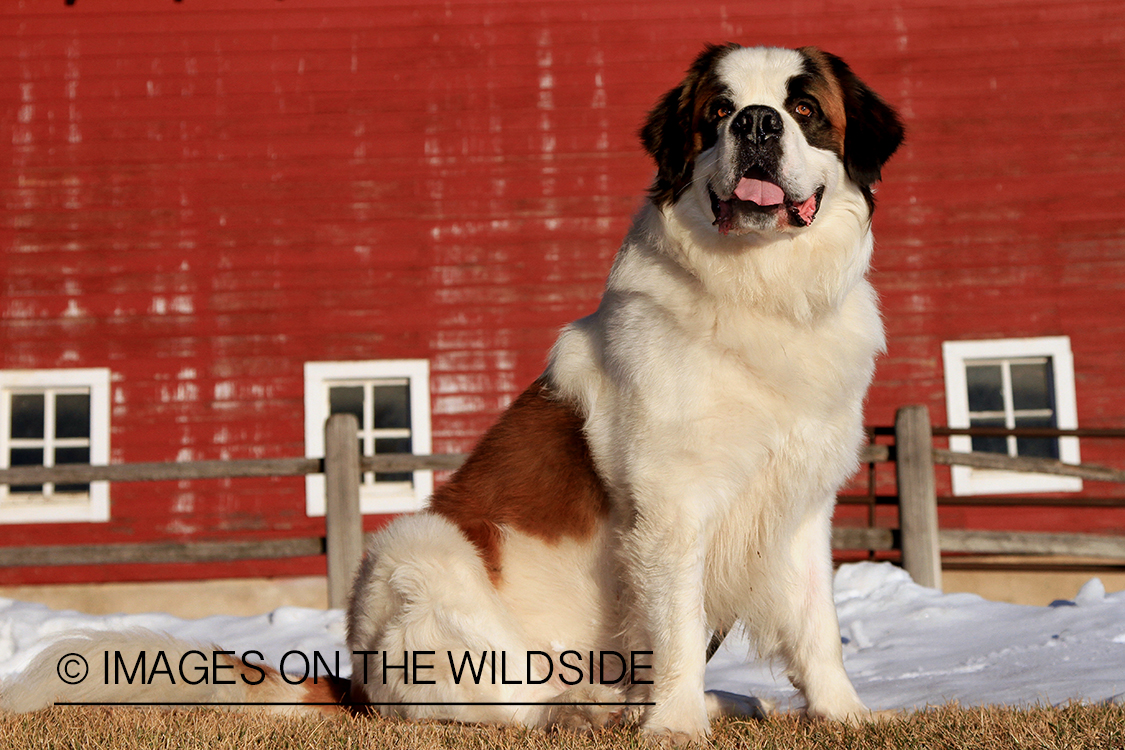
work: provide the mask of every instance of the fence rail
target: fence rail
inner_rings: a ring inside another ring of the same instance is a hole
[[[121,563],[188,563],[317,556],[327,556],[329,605],[342,607],[363,547],[362,519],[359,513],[359,477],[362,472],[392,472],[457,469],[467,457],[462,454],[423,455],[389,454],[366,457],[358,456],[355,416],[334,414],[326,423],[326,454],[324,458],[293,458],[8,468],[0,470],[0,484],[29,485],[48,483],[73,484],[95,482],[165,481],[298,476],[322,473],[326,476],[326,537],[273,539],[258,541],[35,546],[0,548],[0,566],[46,566]],[[960,434],[1125,438],[1125,430],[1074,430],[978,428],[967,430],[930,426],[927,409],[919,405],[900,408],[894,428],[871,428],[872,435],[894,435],[894,445],[870,444],[860,454],[863,464],[895,462],[898,496],[875,495],[873,482],[870,495],[840,498],[845,504],[899,504],[900,529],[834,527],[832,541],[835,549],[901,550],[904,566],[919,584],[941,588],[941,552],[979,554],[1054,555],[1125,560],[1125,538],[1086,534],[1026,533],[939,529],[934,476],[934,465],[965,465],[980,468],[1074,476],[1094,481],[1125,482],[1125,471],[1099,465],[1073,465],[1047,459],[1018,458],[986,453],[959,453],[933,447],[933,437]],[[1013,499],[1013,498],[940,498],[943,503],[980,505],[1045,504],[1125,507],[1125,500],[1110,498]]]
[[[325,472],[325,458],[283,458],[270,459],[210,460],[206,461],[96,465],[60,465],[51,467],[33,466],[0,469],[0,484],[31,485],[49,482],[70,484],[103,481],[119,482],[301,476]],[[362,457],[359,462],[360,471],[396,472],[420,470],[449,470],[458,468],[466,456],[461,454],[417,455],[411,454],[384,454],[370,457]]]
[[[1071,557],[1106,558],[1125,559],[1125,537],[1116,537],[1088,534],[1009,532],[962,530],[948,529],[939,532],[940,546],[943,551],[969,553],[1033,555],[1053,555]]]
[[[1068,464],[1054,459],[1013,457],[995,453],[963,453],[940,449],[932,449],[933,462],[938,464],[967,466],[977,468],[1056,475],[1082,478],[1087,480],[1125,483],[1125,471],[1093,464]]]
[[[907,514],[909,504],[917,514],[919,504],[933,510],[924,535],[907,535],[906,524],[902,523],[904,564],[918,582],[940,588],[940,567],[937,579],[926,579],[927,570],[920,569],[921,581],[905,560],[907,550],[925,544],[928,556],[940,556],[942,552],[984,555],[1036,555],[1125,560],[1125,537],[1104,535],[950,529],[940,530],[937,525],[936,510],[939,500],[932,488],[919,485],[915,479],[899,473],[900,514]],[[1049,428],[958,428],[938,427],[907,436],[896,430],[895,451],[898,465],[902,465],[905,456],[915,456],[919,462],[935,465],[961,465],[984,469],[1078,477],[1090,481],[1125,483],[1125,471],[1095,464],[1068,464],[1052,459],[1018,457],[982,452],[961,453],[932,447],[933,437],[954,435],[1042,437],[1125,438],[1125,429],[1087,429],[1065,430]],[[985,506],[1030,505],[1072,507],[1125,507],[1125,500],[1114,498],[995,498],[977,497],[941,498],[943,504]],[[904,407],[899,414],[908,409],[925,409],[921,407]]]
[[[84,565],[124,563],[124,564],[191,563],[316,556],[326,554],[326,539],[318,537],[239,542],[140,543],[85,545],[67,545],[0,548],[0,567]]]
[[[302,458],[223,460],[186,462],[18,467],[0,470],[0,484],[32,485],[50,482],[72,484],[105,481],[121,482],[193,480],[298,476],[323,473],[326,479],[326,532],[323,538],[297,538],[256,541],[35,546],[0,549],[0,566],[42,566],[135,563],[221,562],[248,559],[268,559],[325,555],[327,559],[328,598],[330,607],[342,607],[363,548],[362,519],[359,512],[359,473],[456,469],[466,457],[459,454],[435,455],[394,454],[360,458],[355,436],[359,428],[355,416],[339,414],[331,416],[325,425],[326,449],[325,458]]]

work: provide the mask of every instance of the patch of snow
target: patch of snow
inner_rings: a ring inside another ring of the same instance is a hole
[[[971,594],[946,594],[914,584],[904,571],[887,563],[860,563],[842,566],[835,577],[835,591],[846,667],[860,695],[871,709],[911,709],[957,701],[963,705],[1001,705],[1064,704],[1072,701],[1125,702],[1125,592],[1107,594],[1101,580],[1091,579],[1071,601],[1043,607],[996,603]],[[285,607],[254,617],[215,616],[190,621],[161,613],[100,616],[51,609],[38,604],[0,598],[0,680],[21,671],[39,651],[64,634],[75,629],[116,630],[147,628],[200,644],[212,644],[237,653],[260,651],[269,665],[278,666],[288,652],[297,651],[312,659],[314,652],[332,665],[338,653],[344,677],[351,668],[344,640],[344,612]],[[732,632],[707,668],[706,687],[775,702],[781,709],[798,707],[798,700],[780,665],[756,660],[746,637]]]

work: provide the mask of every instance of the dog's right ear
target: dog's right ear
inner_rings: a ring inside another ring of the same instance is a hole
[[[656,162],[657,174],[649,191],[650,198],[659,206],[672,202],[691,182],[693,165],[701,145],[695,132],[696,100],[701,83],[713,69],[718,59],[740,46],[730,43],[722,45],[708,45],[692,64],[681,84],[665,94],[651,111],[639,134],[643,146]]]
[[[683,184],[690,180],[688,132],[690,128],[690,104],[685,101],[688,96],[686,82],[666,93],[651,111],[645,124],[640,133],[641,142],[655,162],[657,173],[649,190],[650,198],[658,205],[664,205],[672,202]]]

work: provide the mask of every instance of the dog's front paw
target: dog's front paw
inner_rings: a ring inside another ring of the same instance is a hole
[[[839,721],[854,726],[866,723],[886,721],[899,716],[895,711],[879,711],[873,712],[860,703],[851,705],[842,707],[835,707],[831,710],[819,709],[805,709],[801,714],[807,719],[815,721]]]
[[[642,733],[662,744],[669,747],[680,747],[705,742],[710,733],[710,725],[705,712],[693,712],[696,716],[681,715],[660,717],[651,713],[646,717],[641,729]]]
[[[676,730],[665,728],[651,728],[647,726],[642,729],[642,733],[662,746],[674,748],[686,747],[703,743],[707,740],[708,732],[699,732]]]
[[[642,721],[641,732],[664,745],[676,747],[704,742],[710,733],[710,721],[708,716],[707,701],[704,691],[685,687],[678,690],[654,691],[648,695],[649,704]]]
[[[807,695],[808,704],[802,713],[808,720],[838,721],[853,725],[871,721],[871,711],[865,706],[849,683],[841,682],[835,690],[821,690],[815,695]]]

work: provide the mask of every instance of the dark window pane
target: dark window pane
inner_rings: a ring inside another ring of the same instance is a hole
[[[72,464],[90,464],[90,449],[86,447],[55,448],[55,465]],[[81,483],[79,484],[55,484],[56,493],[88,493],[90,484]]]
[[[1004,411],[1001,368],[999,365],[973,365],[966,368],[969,410],[973,412]]]
[[[360,429],[363,429],[363,386],[336,386],[329,389],[330,414],[349,413],[355,415]]]
[[[374,408],[374,429],[380,429],[394,428],[407,429],[411,427],[409,403],[409,385],[377,385],[373,388]]]
[[[381,438],[375,440],[375,454],[388,453],[412,453],[412,440],[408,437],[403,438]],[[376,472],[375,477],[376,482],[407,482],[412,481],[412,472]]]
[[[44,439],[44,408],[45,398],[43,393],[38,394],[13,394],[11,398],[11,428],[10,437],[17,439]]]
[[[1035,364],[1011,364],[1011,379],[1014,410],[1054,410],[1054,396],[1050,362]]]
[[[44,449],[38,448],[11,448],[10,453],[10,467],[31,466],[43,466]],[[33,493],[38,494],[42,492],[42,485],[13,485],[9,488],[11,493]]]
[[[86,394],[61,394],[56,397],[55,403],[56,413],[55,421],[56,425],[56,436],[60,438],[90,438],[90,396]]]
[[[1007,438],[1002,436],[972,436],[972,451],[1004,454],[1008,454]],[[970,423],[970,427],[1005,427],[1005,422],[1003,418],[985,419],[979,419],[973,418]]]
[[[1024,457],[1059,459],[1059,450],[1058,439],[1051,438],[1017,437],[1017,455]],[[1016,417],[1015,424],[1017,428],[1028,427],[1056,427],[1055,418],[1051,417]]]
[[[375,472],[375,482],[412,482],[413,476],[412,472]]]
[[[379,438],[375,440],[375,451],[377,454],[390,453],[412,453],[412,439],[408,437],[400,438]]]
[[[90,451],[89,447],[57,447],[55,450],[55,464],[89,464],[90,460]]]

